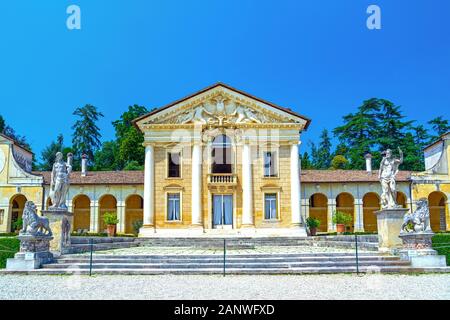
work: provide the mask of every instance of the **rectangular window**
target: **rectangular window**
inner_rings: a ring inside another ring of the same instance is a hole
[[[264,176],[267,177],[276,177],[277,175],[276,162],[276,152],[272,151],[266,151],[268,152],[264,152]]]
[[[5,210],[4,209],[0,209],[0,225],[2,225],[4,221],[4,214]]]
[[[180,193],[169,193],[167,196],[167,202],[168,200],[167,207],[167,220],[170,221],[179,221],[181,216],[180,211]]]
[[[180,164],[181,154],[178,152],[172,152],[168,153],[168,177],[171,178],[177,178],[181,177],[180,172]]]
[[[277,194],[265,194],[265,218],[266,220],[277,219]]]

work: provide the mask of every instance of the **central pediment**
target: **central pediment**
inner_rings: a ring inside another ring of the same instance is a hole
[[[135,120],[134,123],[142,130],[143,127],[154,125],[197,125],[220,126],[235,125],[258,124],[296,124],[303,129],[307,127],[310,120],[296,113],[289,109],[283,108],[223,84],[219,83],[154,111]]]

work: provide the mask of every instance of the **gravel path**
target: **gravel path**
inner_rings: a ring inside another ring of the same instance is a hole
[[[375,274],[359,276],[334,274],[334,275],[262,276],[199,276],[195,275],[185,276],[167,275],[159,276],[48,276],[0,275],[0,301],[4,299],[183,299],[364,299],[450,299],[450,274],[400,275],[383,275]]]

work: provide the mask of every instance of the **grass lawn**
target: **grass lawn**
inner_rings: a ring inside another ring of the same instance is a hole
[[[447,265],[450,266],[450,233],[439,233],[432,237],[433,248],[437,251],[439,255],[446,255]]]
[[[20,246],[20,242],[17,238],[11,237],[6,237],[4,238],[0,238],[0,269],[5,268],[6,266],[6,262],[7,258],[11,258],[14,257],[15,253],[19,251]]]

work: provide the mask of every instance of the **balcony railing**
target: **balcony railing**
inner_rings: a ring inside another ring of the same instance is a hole
[[[208,177],[208,182],[209,184],[218,185],[235,185],[237,182],[237,178],[236,174],[229,174],[223,173],[225,174],[209,174]]]

